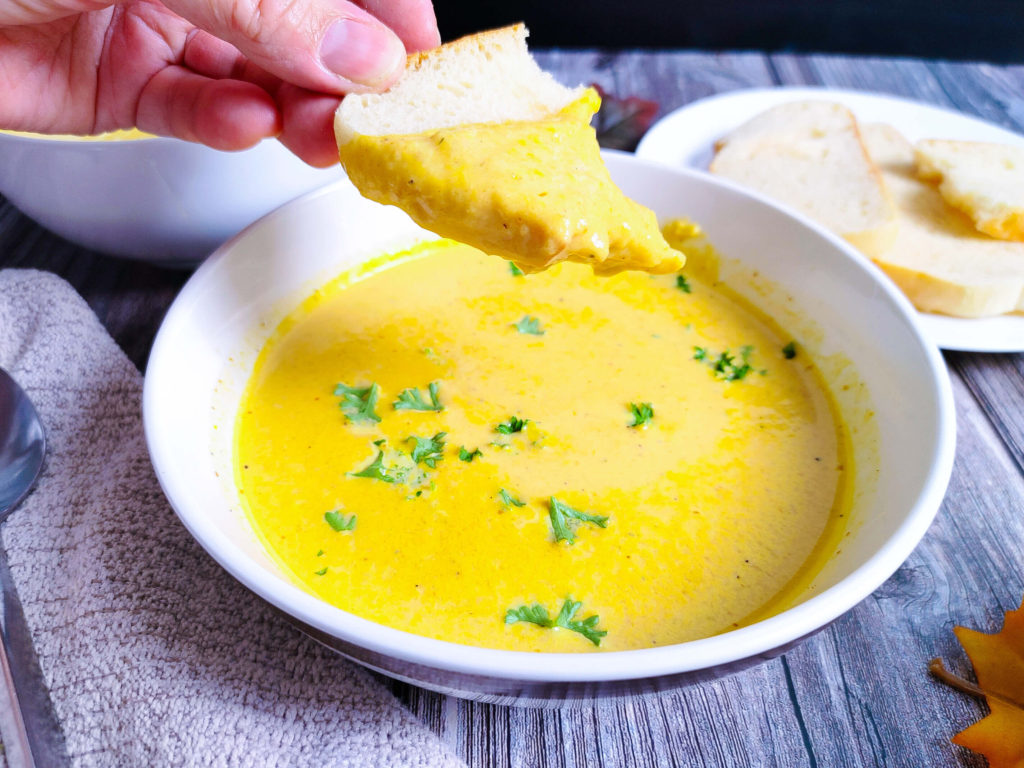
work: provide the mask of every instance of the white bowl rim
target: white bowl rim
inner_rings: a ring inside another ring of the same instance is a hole
[[[154,424],[157,404],[150,372],[159,364],[172,329],[181,321],[206,275],[268,221],[287,214],[290,209],[322,195],[331,195],[338,182],[299,197],[261,218],[216,250],[187,282],[168,310],[152,346],[143,392],[143,414],[146,439],[157,478],[179,518],[204,549],[235,578],[265,600],[311,628],[371,652],[450,673],[527,682],[588,683],[662,677],[724,665],[767,654],[822,629],[871,594],[901,566],[924,535],[938,511],[952,471],[955,449],[955,411],[949,375],[939,349],[924,336],[911,304],[862,253],[805,216],[741,186],[696,170],[671,167],[616,151],[607,159],[645,166],[660,173],[681,175],[726,188],[787,214],[815,232],[871,276],[888,299],[895,303],[923,352],[928,368],[927,384],[939,408],[938,438],[933,446],[929,472],[921,492],[903,522],[877,552],[837,584],[784,612],[745,627],[706,638],[663,647],[609,652],[543,653],[490,649],[433,639],[378,624],[330,605],[259,566],[199,510],[180,510],[174,501],[174,492],[161,468],[169,453]]]

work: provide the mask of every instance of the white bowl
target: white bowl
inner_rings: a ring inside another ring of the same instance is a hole
[[[190,280],[172,306],[156,339],[146,377],[143,408],[147,440],[158,478],[180,518],[205,549],[235,577],[318,639],[371,668],[436,690],[484,700],[524,704],[657,690],[734,671],[779,653],[823,627],[866,597],[897,569],[925,533],[945,492],[954,455],[954,414],[948,377],[940,354],[922,337],[909,303],[855,250],[820,228],[736,186],[698,172],[663,167],[613,153],[606,157],[615,180],[633,197],[654,209],[662,220],[686,215],[701,223],[725,258],[722,278],[778,320],[817,361],[852,432],[856,471],[851,533],[801,603],[772,618],[721,635],[668,647],[611,653],[547,654],[490,650],[429,639],[373,623],[326,604],[285,579],[263,551],[240,508],[231,466],[232,428],[239,399],[261,345],[283,317],[320,284],[359,261],[434,237],[413,225],[400,211],[365,201],[345,181],[295,201],[254,225],[219,250]]]
[[[176,139],[160,138],[102,141],[41,137],[0,132],[0,192],[22,211],[48,229],[79,245],[109,254],[168,264],[195,264],[244,227],[289,200],[344,177],[340,165],[326,170],[310,168],[275,140],[266,140],[247,150],[230,153]]]

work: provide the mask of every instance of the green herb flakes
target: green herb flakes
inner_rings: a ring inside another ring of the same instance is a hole
[[[326,568],[328,567],[324,567],[314,572],[316,576],[322,576],[326,574],[328,569]]]
[[[509,268],[510,272],[513,277],[524,277],[524,272],[513,262],[509,262]]]
[[[327,523],[334,531],[338,532],[351,531],[355,529],[357,516],[355,514],[347,516],[336,510],[325,513],[324,518]],[[322,549],[317,556],[323,555]]]
[[[582,606],[581,602],[575,601],[569,596],[564,602],[556,618],[552,620],[546,608],[540,604],[526,605],[516,608],[507,610],[505,617],[505,624],[511,624],[522,622],[531,623],[543,628],[549,628],[554,629],[561,628],[580,634],[596,646],[600,646],[601,639],[607,635],[607,631],[596,629],[600,616],[592,615],[582,620],[573,619]]]
[[[506,435],[521,432],[530,421],[529,419],[521,419],[513,415],[505,422],[499,423],[495,428],[496,432]]]
[[[500,490],[498,495],[506,509],[511,506],[522,507],[526,505],[526,502],[519,499],[512,495],[512,494],[504,488]]]
[[[692,293],[692,289],[691,285],[686,277],[681,274],[676,275],[676,287],[681,291],[688,294]]]
[[[549,514],[552,528],[556,541],[565,541],[569,544],[573,544],[575,540],[575,526],[571,521],[578,521],[595,525],[601,528],[607,528],[609,518],[605,516],[594,515],[580,511],[560,501],[556,497],[552,496],[549,501]]]
[[[781,348],[782,353],[785,359],[789,359],[790,360],[796,357],[797,353],[796,345],[794,341],[791,341]]]
[[[411,436],[405,441],[415,443],[411,453],[412,460],[417,464],[422,463],[431,468],[436,468],[438,462],[443,460],[443,456],[445,432],[438,432],[433,437],[423,438],[416,436]]]
[[[435,412],[443,410],[443,406],[440,402],[438,396],[439,382],[431,382],[428,387],[430,402],[426,401],[418,388],[408,388],[402,391],[398,398],[393,404],[393,409],[398,410],[431,411]]]
[[[380,422],[380,418],[374,410],[379,394],[379,387],[375,382],[366,387],[350,387],[342,383],[338,383],[334,391],[334,395],[341,398],[339,406],[347,418],[353,422]]]
[[[478,448],[471,451],[467,450],[465,446],[461,446],[459,452],[459,459],[470,464],[477,457],[483,458],[483,453]]]
[[[526,315],[513,325],[519,333],[523,334],[539,336],[544,335],[545,331],[541,329],[539,318]]]
[[[377,456],[372,462],[360,471],[347,473],[353,477],[360,477],[374,479],[393,484],[402,482],[408,472],[403,468],[386,466],[384,463],[384,455],[383,450],[378,450]]]
[[[703,347],[694,347],[693,359],[707,364],[712,370],[716,378],[726,381],[738,381],[744,379],[751,373],[755,371],[763,375],[767,372],[763,369],[758,371],[750,364],[750,357],[753,352],[753,346],[745,345],[740,348],[740,355],[739,359],[727,349],[717,356],[711,351]]]
[[[634,428],[644,427],[655,416],[651,402],[639,403],[629,403],[629,408],[633,418],[633,423],[627,425]]]

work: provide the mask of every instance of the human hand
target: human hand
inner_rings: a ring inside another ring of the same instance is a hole
[[[403,72],[406,53],[438,45],[439,36],[430,0],[298,0],[0,0],[0,127],[31,132],[89,134],[136,126],[144,131],[196,141],[227,151],[245,148],[273,135],[307,163],[322,167],[338,162],[331,119],[343,93],[383,90]]]

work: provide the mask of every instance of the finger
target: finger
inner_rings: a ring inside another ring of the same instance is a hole
[[[307,89],[340,95],[347,92],[381,90],[397,79],[405,65],[405,48],[400,39],[374,16],[345,0],[165,0],[165,5],[200,28],[230,43],[257,66],[286,81]]]
[[[169,66],[153,77],[145,87],[139,100],[136,124],[142,130],[162,135],[173,136],[224,150],[236,150],[248,148],[264,138],[278,135],[282,126],[277,107],[267,93],[255,85],[235,80],[212,80],[178,66]]]
[[[190,35],[185,47],[183,58],[184,64],[194,71],[211,78],[242,80],[258,85],[270,94],[279,107],[282,118],[282,129],[278,139],[302,160],[316,167],[328,167],[338,162],[337,149],[333,133],[333,115],[340,102],[340,98],[306,90],[285,83],[250,62],[231,45],[197,29]]]
[[[440,45],[441,40],[432,3],[428,0],[356,0],[358,5],[374,16],[394,31],[404,43],[408,52],[413,52],[430,49]]]
[[[333,127],[333,118],[340,101],[337,97],[316,93],[285,84],[277,92],[276,97],[282,113],[283,125],[279,140],[297,156],[312,166],[322,168],[329,167],[339,162],[338,153]]]
[[[182,64],[197,73],[213,79],[225,79],[240,80],[252,83],[272,94],[281,84],[281,80],[257,66],[246,58],[232,45],[202,30],[193,29],[186,40],[182,56]]]
[[[6,2],[0,3],[0,26],[16,26],[43,23],[90,11],[99,10],[113,4],[114,0],[19,0],[15,2]]]

